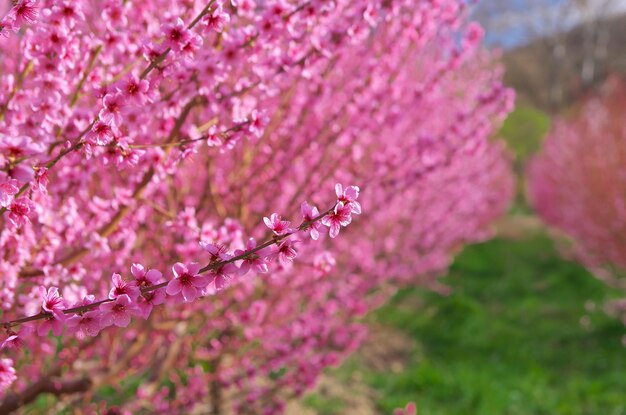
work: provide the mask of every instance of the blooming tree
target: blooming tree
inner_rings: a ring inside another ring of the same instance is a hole
[[[626,290],[625,274],[626,266],[626,169],[626,127],[622,120],[623,109],[626,105],[626,85],[616,79],[610,79],[597,96],[587,99],[575,113],[568,118],[559,120],[546,139],[542,152],[532,161],[529,171],[529,192],[532,203],[537,211],[547,223],[573,239],[574,255],[599,278],[611,285]],[[608,304],[610,311],[621,315],[626,324],[626,299]]]
[[[500,84],[501,72],[480,47],[481,27],[466,23],[464,1],[247,0],[123,1],[21,0],[12,3],[0,27],[0,178],[0,299],[4,332],[0,365],[1,413],[14,410],[48,394],[55,395],[55,410],[78,408],[100,412],[117,405],[130,413],[280,413],[285,401],[306,391],[325,367],[336,364],[362,341],[366,331],[357,319],[385,299],[400,284],[417,283],[438,288],[436,280],[460,245],[487,237],[491,221],[505,209],[513,188],[507,158],[500,143],[487,140],[497,123],[512,107],[512,93]]]

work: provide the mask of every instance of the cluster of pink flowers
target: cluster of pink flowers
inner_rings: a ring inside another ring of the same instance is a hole
[[[600,94],[586,100],[566,118],[559,119],[545,140],[541,153],[532,160],[529,170],[529,195],[534,207],[545,222],[556,230],[573,240],[573,252],[568,252],[602,280],[608,284],[626,291],[624,279],[626,268],[626,241],[623,236],[626,232],[626,132],[622,118],[623,109],[626,104],[626,84],[616,79],[611,79],[604,85]],[[618,316],[626,323],[626,299],[609,301],[607,308],[609,312]]]
[[[360,344],[367,332],[358,319],[386,299],[401,284],[414,283],[442,289],[436,281],[461,245],[489,237],[491,222],[505,210],[513,190],[508,160],[501,143],[489,139],[498,123],[511,109],[513,94],[501,84],[501,71],[479,46],[482,30],[466,20],[466,2],[459,0],[333,0],[184,0],[105,0],[23,0],[11,5],[2,21],[0,44],[0,253],[0,307],[3,312],[2,363],[0,413],[29,403],[24,392],[38,378],[59,385],[52,390],[29,390],[28,395],[86,393],[97,397],[100,387],[118,385],[126,378],[141,379],[138,389],[120,395],[119,407],[132,413],[220,413],[230,409],[244,413],[280,413],[286,401],[307,391],[326,367],[337,364]],[[104,400],[59,400],[59,410],[104,411]]]

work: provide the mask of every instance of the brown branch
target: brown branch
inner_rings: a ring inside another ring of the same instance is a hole
[[[92,382],[89,378],[84,377],[68,380],[62,380],[56,377],[61,370],[57,370],[52,374],[44,377],[31,385],[22,392],[18,394],[11,394],[6,396],[0,403],[0,414],[8,414],[34,401],[40,395],[44,393],[49,393],[58,396],[82,392],[85,392],[91,388]]]

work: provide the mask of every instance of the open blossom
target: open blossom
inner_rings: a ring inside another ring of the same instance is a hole
[[[4,207],[6,208],[11,204],[14,195],[18,193],[19,189],[17,180],[11,179],[7,179],[9,180],[3,183],[0,183],[0,207]]]
[[[127,103],[126,98],[120,93],[107,93],[102,100],[103,108],[99,114],[99,118],[105,123],[114,125],[120,127],[122,124],[123,119],[122,112]]]
[[[317,208],[310,205],[306,201],[301,204],[301,212],[304,222],[311,222],[304,230],[309,232],[312,239],[316,241],[319,237],[319,229],[321,225],[319,220],[312,222],[312,221],[318,217],[320,213]]]
[[[18,0],[14,6],[10,13],[14,16],[14,22],[16,26],[20,26],[25,23],[35,23],[38,16],[38,11],[36,3],[36,0]]]
[[[225,288],[230,282],[233,276],[238,274],[238,270],[237,266],[233,263],[227,263],[209,271],[208,276],[210,280],[209,287],[212,290],[219,291]]]
[[[97,336],[101,329],[101,311],[90,311],[83,314],[73,316],[67,319],[66,324],[70,332],[75,334],[80,340],[87,336],[93,337]]]
[[[275,235],[283,235],[291,232],[294,230],[289,227],[290,223],[289,221],[282,220],[281,216],[274,212],[269,218],[265,217],[263,219],[266,226],[273,231]]]
[[[297,255],[297,251],[294,245],[300,241],[287,239],[274,246],[271,252],[268,256],[268,259],[273,260],[277,259],[280,265],[285,267],[291,264]]]
[[[248,273],[252,269],[260,273],[268,273],[268,266],[265,259],[271,252],[271,247],[266,247],[246,256],[242,261],[241,265],[240,265],[238,274],[242,276]],[[239,256],[256,248],[257,244],[255,238],[250,238],[247,243],[245,251],[243,250],[236,250],[234,253],[235,256]]]
[[[162,304],[165,302],[167,296],[164,287],[156,290],[143,293],[138,299],[137,304],[141,312],[141,316],[145,319],[148,319],[155,305],[156,306]]]
[[[136,303],[134,303],[128,295],[123,294],[117,297],[116,297],[114,301],[108,302],[100,305],[101,316],[100,325],[104,328],[113,325],[120,327],[126,327],[130,322],[132,316],[138,316],[142,314]]]
[[[5,390],[10,387],[17,377],[15,368],[13,366],[13,360],[6,358],[2,358],[0,361],[0,395],[2,395]]]
[[[248,131],[258,138],[260,138],[263,134],[263,130],[269,121],[269,118],[263,113],[257,110],[253,110],[249,118]]]
[[[8,217],[9,221],[13,227],[18,228],[30,222],[29,218],[31,215],[35,207],[33,203],[29,198],[25,197],[20,197],[20,198],[13,200],[9,206],[9,212]]]
[[[67,316],[62,311],[58,310],[53,312],[42,321],[39,325],[37,329],[37,334],[40,336],[46,336],[51,330],[55,336],[59,336],[62,334],[66,319]]]
[[[120,274],[114,273],[111,278],[113,285],[109,293],[109,298],[114,299],[122,295],[127,295],[133,300],[137,298],[140,294],[140,290],[134,282],[128,283],[123,280]]]
[[[341,202],[345,205],[349,205],[351,209],[352,213],[359,214],[361,213],[361,208],[360,203],[356,201],[359,195],[360,190],[358,186],[349,186],[344,191],[341,184],[336,184],[335,187],[336,194],[339,202]]]
[[[135,279],[134,283],[137,287],[141,287],[154,285],[160,282],[162,278],[162,273],[155,269],[151,269],[147,270],[140,264],[133,264],[131,267],[131,273]]]
[[[174,277],[168,284],[166,290],[167,294],[171,296],[181,294],[185,302],[190,302],[200,296],[200,289],[204,288],[209,284],[210,280],[207,276],[199,275],[200,265],[196,263],[191,263],[187,265],[179,262],[172,267]]]
[[[205,27],[209,30],[213,30],[217,32],[222,32],[224,28],[224,25],[230,21],[230,16],[228,13],[224,12],[222,4],[218,4],[215,8],[204,17],[202,22]]]
[[[185,46],[191,40],[192,34],[185,26],[182,19],[178,18],[175,24],[166,24],[162,25],[161,29],[164,37],[163,45],[170,48],[175,51],[181,51]]]
[[[136,75],[130,75],[126,80],[122,82],[118,89],[121,94],[128,99],[138,104],[144,104],[148,99],[147,93],[148,93],[150,85],[148,81],[139,79]]]
[[[46,290],[45,286],[40,286],[39,290],[42,301],[42,308],[45,312],[52,313],[64,310],[66,307],[65,301],[63,299],[60,295],[57,287],[51,287]]]
[[[352,217],[351,218],[352,208],[350,205],[345,205],[340,201],[335,207],[332,212],[325,216],[322,220],[322,224],[330,228],[329,234],[331,238],[335,238],[339,233],[341,227],[344,226],[344,227],[351,223]]]
[[[98,120],[93,126],[90,131],[86,136],[86,140],[97,145],[105,145],[109,143],[114,139],[115,133],[110,123]]]
[[[214,262],[222,260],[227,253],[227,249],[224,245],[211,243],[205,241],[201,241],[200,244],[201,247],[210,254],[209,262]]]
[[[10,329],[7,330],[7,337],[0,344],[0,350],[4,349],[15,350],[15,351],[19,350],[23,347],[25,343],[24,339],[26,338],[34,332],[33,326],[22,326],[21,330],[18,333]]]

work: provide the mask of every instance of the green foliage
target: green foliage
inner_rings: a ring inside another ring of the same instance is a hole
[[[551,125],[550,117],[545,113],[532,107],[523,106],[515,109],[507,118],[503,124],[499,134],[507,143],[508,146],[513,152],[519,162],[523,163],[540,149],[541,144]]]
[[[314,410],[318,413],[328,415],[341,414],[344,408],[345,404],[341,399],[334,397],[329,397],[323,396],[317,393],[310,393],[303,399],[303,403],[305,406]]]
[[[620,340],[626,332],[624,325],[599,311],[587,313],[585,303],[591,301],[599,305],[613,293],[579,266],[559,258],[548,238],[540,234],[527,241],[507,241],[499,239],[467,248],[458,258],[445,282],[454,288],[454,293],[446,297],[415,289],[405,290],[374,316],[377,321],[405,332],[419,344],[419,353],[414,353],[401,373],[376,372],[363,368],[365,379],[380,395],[379,406],[382,413],[387,413],[411,400],[417,401],[421,415],[542,415],[566,414],[570,415],[626,414],[626,350]],[[590,323],[585,329],[580,321],[584,316]]]

